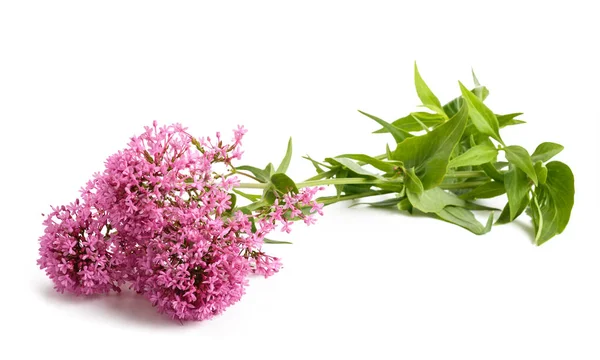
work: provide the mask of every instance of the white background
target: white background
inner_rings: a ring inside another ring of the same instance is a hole
[[[600,28],[591,2],[514,1],[298,2],[176,2],[3,1],[0,6],[0,102],[2,225],[0,359],[37,355],[46,358],[82,358],[134,356],[141,358],[228,357],[263,358],[483,359],[600,359],[600,246],[597,234],[598,189],[598,71],[597,38]],[[261,165],[281,159],[288,136],[294,137],[295,154],[290,173],[298,180],[313,174],[311,166],[299,156],[307,153],[316,158],[351,152],[382,153],[387,136],[369,134],[378,126],[355,111],[361,109],[391,121],[415,109],[412,66],[416,59],[427,83],[444,103],[458,94],[457,79],[469,85],[471,66],[491,92],[488,105],[498,113],[522,111],[527,124],[505,130],[504,140],[533,149],[541,141],[556,141],[567,147],[558,157],[571,165],[576,177],[576,204],[567,231],[541,247],[531,245],[531,225],[527,217],[479,237],[443,222],[343,204],[326,208],[326,214],[313,228],[295,224],[291,246],[269,246],[270,251],[283,257],[285,268],[271,279],[253,278],[243,300],[212,321],[180,324],[157,314],[143,298],[130,293],[87,299],[58,295],[36,263],[42,216],[50,206],[72,202],[87,179],[102,168],[104,160],[155,119],[164,124],[180,121],[199,137],[221,131],[227,135],[238,123],[247,127],[244,164]]]

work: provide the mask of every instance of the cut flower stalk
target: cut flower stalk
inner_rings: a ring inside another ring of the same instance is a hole
[[[159,311],[179,320],[205,320],[221,313],[244,295],[250,273],[269,277],[280,270],[280,259],[264,253],[263,244],[290,243],[266,238],[276,229],[289,233],[293,222],[301,220],[308,225],[313,224],[325,205],[379,196],[387,198],[363,204],[378,208],[394,208],[407,213],[421,212],[480,234],[489,233],[494,222],[493,209],[476,201],[506,195],[508,200],[494,224],[509,223],[524,212],[531,216],[534,224],[534,244],[541,245],[566,228],[574,202],[574,177],[568,165],[551,159],[564,149],[560,144],[543,142],[531,154],[521,146],[506,144],[500,132],[504,127],[524,123],[516,118],[522,113],[495,114],[483,103],[490,92],[473,76],[475,86],[471,91],[459,82],[460,95],[443,106],[423,80],[415,64],[415,84],[418,96],[427,111],[413,112],[390,123],[370,114],[360,112],[382,126],[374,133],[389,133],[394,140],[393,147],[385,144],[385,153],[372,156],[360,153],[344,154],[318,161],[306,155],[317,173],[303,182],[295,182],[286,174],[292,158],[292,142],[290,138],[285,154],[277,167],[270,163],[263,167],[235,164],[241,157],[241,141],[246,129],[238,127],[230,144],[224,143],[218,132],[215,139],[193,137],[179,124],[160,127],[155,123],[142,134],[133,138],[125,149],[109,157],[104,170],[96,175],[81,189],[81,197],[69,205],[54,207],[44,221],[45,231],[41,237],[38,264],[53,281],[57,291],[88,295],[119,291],[125,284],[148,299]],[[335,186],[336,195],[316,198],[316,194],[327,186]],[[487,222],[482,225],[472,211],[490,211]],[[507,161],[497,159],[502,153]]]

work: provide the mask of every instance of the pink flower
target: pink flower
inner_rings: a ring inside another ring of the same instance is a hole
[[[248,274],[257,273],[266,277],[278,272],[281,266],[280,260],[264,253],[262,249],[264,237],[279,226],[289,233],[293,220],[301,220],[310,225],[316,220],[307,211],[323,213],[313,198],[318,188],[301,189],[298,193],[281,195],[272,206],[265,206],[251,214],[233,210],[231,191],[240,181],[226,172],[233,170],[231,162],[241,156],[240,145],[246,130],[240,126],[234,132],[233,144],[224,144],[218,132],[214,142],[209,138],[194,138],[179,124],[160,127],[155,122],[139,136],[132,137],[127,148],[109,157],[103,172],[95,174],[82,190],[82,201],[55,209],[44,223],[47,227],[40,243],[40,265],[54,282],[58,291],[69,291],[79,294],[106,293],[127,281],[134,290],[145,296],[161,312],[179,320],[204,320],[220,313],[239,300],[246,290]]]
[[[110,250],[113,240],[113,236],[107,236],[103,231],[108,232],[106,215],[82,203],[77,200],[72,204],[53,209],[44,222],[46,227],[44,235],[40,239],[40,244],[38,264],[54,282],[57,291],[88,295],[108,292],[112,290],[119,291],[119,285],[122,281],[122,274],[117,262],[113,261],[113,254]]]
[[[253,260],[252,264],[254,273],[262,275],[266,278],[278,272],[281,267],[281,263],[279,258],[270,256],[262,252],[255,252],[252,257]]]

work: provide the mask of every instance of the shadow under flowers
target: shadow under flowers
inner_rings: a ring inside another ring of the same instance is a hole
[[[151,326],[164,328],[171,327],[179,327],[183,324],[198,326],[205,322],[182,322],[172,319],[166,315],[158,313],[156,308],[144,297],[127,288],[122,288],[121,293],[113,293],[106,295],[78,296],[66,293],[62,294],[58,293],[49,283],[39,289],[42,296],[48,301],[58,304],[80,305],[85,304],[95,311],[95,316],[116,318],[120,321],[135,323],[146,326]]]

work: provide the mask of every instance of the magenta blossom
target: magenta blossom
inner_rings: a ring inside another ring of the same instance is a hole
[[[112,290],[117,290],[122,278],[121,267],[117,259],[113,257],[115,235],[108,235],[111,229],[105,214],[97,212],[94,208],[82,203],[78,200],[67,206],[63,206],[53,209],[44,222],[46,227],[45,233],[40,240],[40,256],[38,263],[41,267],[53,281],[57,291],[88,295],[108,292]]]
[[[70,217],[57,210],[53,216],[63,220],[58,224],[47,221],[46,235],[42,239],[40,264],[57,284],[57,288],[84,294],[107,292],[125,282],[149,299],[160,311],[180,320],[203,320],[218,314],[242,297],[249,273],[257,273],[267,277],[279,271],[281,264],[278,258],[266,254],[262,249],[265,236],[280,225],[282,230],[288,232],[293,221],[302,219],[306,224],[314,223],[313,212],[321,213],[321,207],[313,198],[318,188],[305,188],[296,193],[275,194],[276,202],[244,210],[234,207],[235,196],[231,191],[239,184],[232,161],[241,158],[240,144],[246,131],[242,126],[235,130],[233,144],[224,144],[218,132],[215,140],[191,137],[179,124],[159,128],[155,123],[141,135],[132,138],[127,148],[109,157],[104,171],[95,175],[82,191],[82,210],[66,209]],[[75,255],[88,262],[74,264]]]

